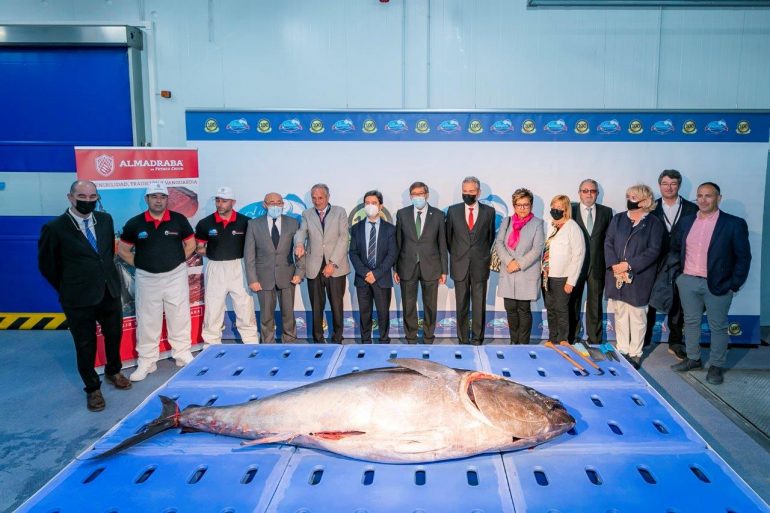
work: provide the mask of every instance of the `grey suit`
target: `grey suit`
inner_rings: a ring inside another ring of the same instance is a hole
[[[346,275],[351,271],[348,259],[349,235],[347,213],[342,207],[329,205],[322,225],[318,211],[313,207],[305,210],[302,215],[301,225],[294,238],[295,245],[303,245],[305,249],[305,272],[308,279],[308,288],[313,316],[313,341],[324,342],[323,319],[327,294],[332,312],[332,339],[336,344],[343,340],[343,300],[346,282]],[[323,276],[322,269],[328,263],[334,263],[335,269],[331,276],[327,278]]]
[[[425,342],[430,343],[435,339],[434,333],[436,320],[438,281],[441,275],[448,273],[448,259],[445,232],[445,221],[443,211],[428,205],[424,210],[424,219],[421,219],[421,235],[417,238],[415,210],[413,205],[398,210],[396,217],[396,241],[398,248],[396,267],[400,282],[405,331],[405,336],[408,342],[416,342],[418,327],[417,304],[417,292],[418,282],[422,289],[424,314],[423,333]]]
[[[296,340],[296,326],[293,307],[294,305],[295,285],[290,282],[294,275],[302,277],[304,273],[302,259],[295,264],[293,250],[294,237],[299,228],[299,222],[288,216],[282,215],[279,242],[276,248],[271,238],[272,220],[265,215],[249,221],[245,240],[244,257],[248,283],[260,282],[262,290],[257,293],[261,315],[261,335],[264,343],[275,343],[275,321],[274,314],[277,296],[280,300],[282,322],[282,342],[292,342]]]

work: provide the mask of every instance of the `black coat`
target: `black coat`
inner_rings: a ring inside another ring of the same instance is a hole
[[[668,237],[664,237],[663,246],[661,253],[661,260],[665,260],[670,248],[670,244],[674,237],[676,231],[679,227],[682,219],[689,216],[694,215],[698,212],[698,208],[696,204],[681,197],[681,206],[679,214],[671,221],[674,221],[671,231],[668,233]],[[662,206],[662,198],[657,200],[656,207],[651,213],[660,219],[663,223],[665,228],[667,227],[665,217]]]
[[[465,204],[461,203],[450,206],[447,211],[446,220],[446,231],[447,243],[450,259],[450,276],[455,281],[467,279],[469,274],[477,281],[488,280],[490,272],[489,266],[492,246],[495,239],[495,210],[491,207],[477,202],[478,210],[474,223],[473,230],[469,230],[465,216]]]
[[[656,216],[648,215],[635,226],[625,211],[614,216],[608,229],[605,241],[605,257],[607,268],[605,282],[605,293],[608,298],[622,301],[636,307],[644,306],[648,304],[656,274],[657,263],[666,232],[664,225]],[[611,266],[627,260],[631,268],[633,275],[633,283],[625,284],[619,289],[616,288],[616,282]]]
[[[59,294],[59,300],[63,307],[80,307],[97,305],[103,300],[106,286],[113,298],[120,297],[121,288],[119,276],[114,262],[115,234],[112,217],[108,213],[94,212],[93,217],[96,221],[94,228],[96,233],[98,253],[94,250],[70,214],[66,212],[42,226],[38,247],[38,266],[41,273]]]
[[[396,263],[396,269],[401,279],[410,280],[415,276],[419,257],[420,271],[423,280],[431,281],[439,279],[441,274],[448,274],[448,264],[444,215],[442,211],[432,206],[427,207],[425,218],[422,222],[421,236],[417,238],[414,209],[412,205],[398,210],[396,217],[396,240],[398,248],[398,255]]]
[[[604,250],[604,242],[608,228],[613,216],[612,209],[601,204],[595,203],[595,212],[593,229],[589,236],[580,211],[580,203],[572,203],[572,217],[581,229],[585,240],[586,252],[580,276],[584,280],[589,273],[593,276],[603,276],[606,270]]]

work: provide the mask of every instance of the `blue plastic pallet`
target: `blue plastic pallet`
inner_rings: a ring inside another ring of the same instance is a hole
[[[415,357],[464,368],[503,373],[561,400],[578,421],[574,431],[530,450],[418,465],[388,465],[355,460],[319,451],[274,445],[241,448],[239,439],[204,433],[180,434],[171,429],[118,455],[102,460],[90,460],[88,450],[23,505],[21,511],[67,512],[182,511],[306,513],[330,512],[489,513],[564,513],[576,511],[623,513],[657,511],[669,513],[698,512],[770,512],[770,508],[705,444],[702,438],[625,362],[602,362],[606,376],[576,376],[571,365],[550,349],[537,346],[294,345],[226,346],[208,348],[93,446],[100,451],[137,432],[160,412],[159,393],[176,398],[182,407],[192,404],[234,405],[334,375],[388,365],[389,357]],[[243,372],[278,367],[276,375],[242,379]],[[305,377],[309,365],[318,370]],[[239,365],[245,371],[233,376]]]
[[[513,513],[514,509],[500,454],[477,456],[461,460],[418,465],[400,465],[371,463],[299,448],[294,455],[267,511],[271,513],[386,513],[390,512],[455,513]]]

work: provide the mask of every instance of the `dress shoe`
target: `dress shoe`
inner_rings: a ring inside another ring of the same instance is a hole
[[[702,366],[701,360],[693,360],[686,358],[681,362],[677,364],[672,365],[670,368],[675,371],[682,372],[691,370],[701,368]]]
[[[112,384],[116,388],[123,390],[130,389],[132,386],[131,381],[125,377],[122,373],[118,372],[117,374],[111,375],[105,375],[105,379]]]
[[[712,365],[711,365],[708,370],[706,379],[708,383],[710,383],[714,385],[718,385],[723,383],[723,372],[722,368]]]
[[[130,375],[129,379],[134,382],[138,382],[143,380],[151,373],[155,372],[157,369],[156,363],[153,363],[148,365],[144,364],[139,364],[134,372]]]
[[[103,396],[100,390],[95,390],[95,391],[87,393],[87,409],[95,412],[104,410],[106,404]]]
[[[687,359],[686,351],[684,345],[680,344],[674,344],[670,343],[669,345],[668,352],[673,355],[677,358],[681,360]]]
[[[628,360],[632,367],[637,370],[641,368],[641,356],[634,356],[632,357],[628,357]]]
[[[190,363],[193,359],[193,355],[188,351],[179,354],[174,357],[176,366],[183,367]]]

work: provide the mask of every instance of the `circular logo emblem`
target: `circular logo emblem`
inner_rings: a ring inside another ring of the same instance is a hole
[[[324,131],[324,127],[322,121],[318,119],[313,119],[310,124],[310,129],[311,133],[316,133],[314,134],[323,133]]]
[[[205,121],[204,129],[206,133],[216,133],[220,130],[219,129],[217,121],[213,118],[210,118]]]
[[[258,132],[263,133],[267,133],[271,132],[272,128],[270,123],[268,119],[263,119],[258,120],[257,128]]]
[[[639,134],[643,132],[643,125],[641,121],[637,120],[632,120],[629,125],[628,130],[629,133],[634,134]]]
[[[697,127],[696,123],[692,120],[686,120],[683,124],[682,128],[682,132],[688,135],[691,135],[697,133]]]
[[[415,127],[415,131],[418,133],[422,134],[430,132],[430,126],[427,121],[428,120],[420,120],[416,123]]]
[[[742,335],[742,329],[739,323],[735,322],[729,324],[728,328],[728,332],[730,336],[738,336]]]
[[[377,132],[377,127],[375,121],[371,119],[366,119],[363,124],[363,132],[369,134],[371,134]]]
[[[574,129],[575,132],[582,135],[587,133],[590,131],[590,127],[588,121],[584,120],[581,119],[576,122]]]
[[[482,123],[478,120],[472,120],[469,125],[468,130],[468,132],[474,134],[478,134],[483,132],[483,128]]]
[[[536,132],[536,125],[534,121],[530,119],[526,119],[522,124],[521,131],[526,134],[532,134]]]
[[[741,135],[745,135],[750,133],[751,131],[749,122],[745,120],[742,120],[737,123],[736,128],[736,132]]]

